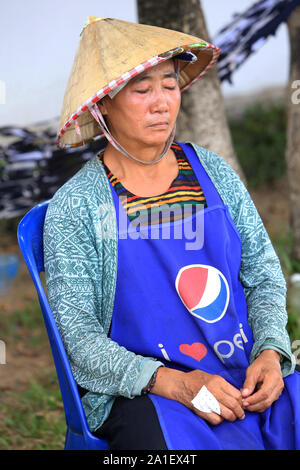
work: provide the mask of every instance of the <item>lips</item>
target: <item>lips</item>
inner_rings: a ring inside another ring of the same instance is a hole
[[[169,126],[169,123],[167,122],[159,122],[157,123],[152,124],[148,127],[156,128],[160,128],[167,127]]]

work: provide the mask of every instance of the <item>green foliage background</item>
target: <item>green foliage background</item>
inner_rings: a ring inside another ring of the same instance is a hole
[[[254,188],[282,177],[286,171],[285,157],[286,139],[286,114],[284,105],[276,104],[268,107],[256,104],[247,109],[242,119],[234,120],[229,120],[229,124],[236,153],[246,177],[249,189]]]

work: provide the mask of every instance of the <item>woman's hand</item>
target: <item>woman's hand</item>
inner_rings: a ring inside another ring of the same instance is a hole
[[[279,398],[284,387],[280,364],[280,355],[276,351],[267,349],[262,351],[255,361],[248,367],[246,374],[246,379],[244,383],[242,391],[243,403],[244,408],[248,411],[264,412],[273,402]],[[254,391],[257,387],[258,391]]]
[[[233,422],[237,419],[243,419],[245,415],[242,405],[242,397],[241,392],[220,376],[204,372],[200,370],[195,370],[186,373],[164,367],[159,368],[155,384],[151,392],[170,399],[178,401],[193,411],[193,412],[213,425],[217,425],[225,419]],[[221,415],[214,413],[210,413],[202,412],[195,408],[191,402],[195,397],[204,384],[219,402]]]

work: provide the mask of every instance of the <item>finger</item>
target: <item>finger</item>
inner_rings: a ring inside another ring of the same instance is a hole
[[[229,383],[227,382],[226,382],[221,385],[221,391],[225,394],[223,395],[227,395],[235,400],[241,404],[242,404],[242,396],[240,391]]]
[[[217,398],[220,404],[222,404],[234,414],[236,419],[244,419],[244,413],[242,397],[240,390],[239,390],[227,382],[223,382],[221,386],[218,395],[217,393]]]
[[[268,398],[257,403],[253,405],[248,405],[244,408],[248,411],[253,412],[263,412],[272,405],[272,404],[275,400],[275,398],[269,397]]]
[[[270,394],[265,398],[251,405],[251,404],[246,405],[245,408],[247,411],[251,411],[262,412],[264,411],[272,405],[280,396],[282,392],[282,391],[281,387],[279,390],[274,390],[274,392]]]
[[[241,399],[240,392],[236,391],[239,392],[234,394],[240,398],[240,402],[236,399],[229,395],[223,392],[215,393],[215,397],[218,401],[219,406],[220,410],[220,416],[225,419],[232,422],[238,419],[242,419],[246,416],[244,410],[241,405],[242,403]],[[219,414],[214,413],[199,411],[194,408],[194,410],[198,415],[203,417],[211,422],[212,418],[212,424],[217,424],[221,421],[215,417]]]
[[[204,420],[208,422],[212,425],[217,425],[221,423],[224,419],[223,417],[217,414],[212,412],[212,413],[201,412],[195,408],[194,407],[194,412],[200,417],[204,419]]]
[[[237,414],[233,409],[229,408],[223,404],[220,404],[220,412],[222,417],[228,421],[233,422],[237,420],[238,418]],[[238,419],[244,419],[245,415],[244,411],[242,409],[242,413],[238,413],[240,414],[240,418]]]
[[[248,369],[245,381],[242,388],[241,393],[243,398],[245,398],[252,394],[257,386],[258,378],[257,374],[253,372],[251,372],[251,369]]]
[[[228,409],[234,414],[235,418],[242,419],[244,419],[245,415],[245,412],[242,405],[242,401],[241,399],[237,400],[231,396],[225,394],[221,399],[221,405],[222,405]]]
[[[276,380],[274,385],[274,378],[270,376],[265,378],[265,379],[258,391],[244,400],[243,405],[248,411],[253,411],[257,409],[261,409],[262,406],[266,408],[270,406],[270,404],[280,396],[283,387],[281,383]]]

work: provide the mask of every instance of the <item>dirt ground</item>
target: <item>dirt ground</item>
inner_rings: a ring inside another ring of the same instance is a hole
[[[54,366],[49,344],[45,341],[42,342],[42,346],[33,348],[28,344],[26,330],[15,325],[16,331],[14,335],[7,338],[3,336],[0,330],[0,339],[5,342],[6,363],[0,366],[0,391],[21,391],[27,389],[30,382],[40,370],[54,369]],[[37,299],[36,292],[24,262],[22,260],[22,256],[15,239],[11,239],[7,238],[5,241],[1,240],[1,252],[4,241],[5,253],[12,253],[17,254],[21,262],[18,275],[14,280],[10,286],[4,297],[0,298],[0,311],[2,316],[6,317],[7,322],[14,311],[23,312],[26,308],[26,306],[31,305],[32,301]]]
[[[6,365],[0,365],[0,392],[6,390],[22,390],[27,388],[30,381],[41,369],[53,369],[54,367],[50,348],[46,340],[44,348],[33,351],[28,344],[25,337],[20,334],[13,344],[8,341],[6,345]],[[285,178],[271,185],[267,185],[256,190],[250,192],[268,231],[272,237],[276,237],[285,232],[289,224],[289,207],[287,182]],[[11,312],[17,310],[22,312],[28,303],[37,298],[35,290],[24,263],[22,261],[20,268],[19,274],[10,287],[4,298],[0,299],[0,309],[1,315],[9,316]],[[1,252],[18,254],[20,261],[22,258],[16,240],[13,236],[12,238],[1,239]],[[6,339],[1,337],[0,331],[0,339],[6,342]]]

